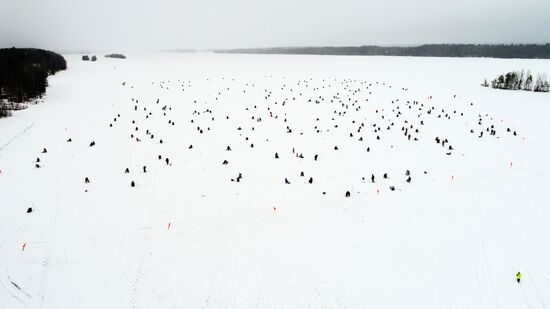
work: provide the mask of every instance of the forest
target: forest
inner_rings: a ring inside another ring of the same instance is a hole
[[[49,51],[39,49],[21,48],[6,48],[0,50],[0,107],[4,110],[3,114],[6,114],[6,110],[11,103],[19,103],[41,97],[46,92],[46,88],[48,84],[47,77],[61,70],[65,70],[67,66],[64,58],[59,54]]]
[[[417,46],[397,47],[385,47],[372,45],[366,46],[330,47],[287,47],[265,48],[235,49],[214,50],[218,53],[272,54],[293,54],[316,55],[361,55],[378,56],[382,55],[391,56],[443,57],[471,57],[504,58],[541,59],[550,59],[550,44],[545,44],[438,44],[429,44]]]

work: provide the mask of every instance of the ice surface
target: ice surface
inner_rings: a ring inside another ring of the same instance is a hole
[[[126,60],[102,58],[97,63],[81,62],[78,55],[67,55],[68,70],[51,77],[45,101],[0,122],[0,308],[545,308],[550,305],[550,212],[548,201],[550,185],[550,95],[530,92],[494,90],[478,86],[485,79],[516,69],[530,69],[535,73],[550,72],[549,60],[514,60],[386,57],[182,54],[130,54]],[[517,270],[524,274],[520,286],[514,281]],[[435,141],[448,139],[444,148]],[[496,135],[485,131],[493,125]],[[408,169],[412,182],[406,183]]]

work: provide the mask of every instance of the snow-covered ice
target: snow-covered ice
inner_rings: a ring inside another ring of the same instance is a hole
[[[496,90],[480,87],[481,81],[512,70],[529,69],[535,73],[550,72],[549,60],[519,60],[386,57],[190,54],[161,53],[128,55],[126,60],[99,58],[98,63],[82,62],[78,55],[67,55],[68,70],[51,77],[45,101],[0,122],[0,308],[547,308],[550,304],[550,202],[550,95],[530,92]],[[524,274],[520,285],[514,280],[517,270]]]

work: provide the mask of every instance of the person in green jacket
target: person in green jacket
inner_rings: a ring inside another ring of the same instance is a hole
[[[521,277],[521,273],[519,272],[517,272],[516,277],[518,283],[520,283]]]

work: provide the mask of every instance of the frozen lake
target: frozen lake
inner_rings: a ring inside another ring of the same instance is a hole
[[[490,308],[545,308],[550,305],[550,264],[548,191],[550,186],[550,94],[483,88],[480,82],[513,70],[529,69],[533,73],[550,73],[550,60],[455,58],[194,54],[129,54],[127,60],[100,58],[96,63],[80,61],[80,55],[66,55],[68,69],[50,78],[45,101],[0,122],[0,308]],[[524,275],[520,285],[514,279],[518,270]]]

